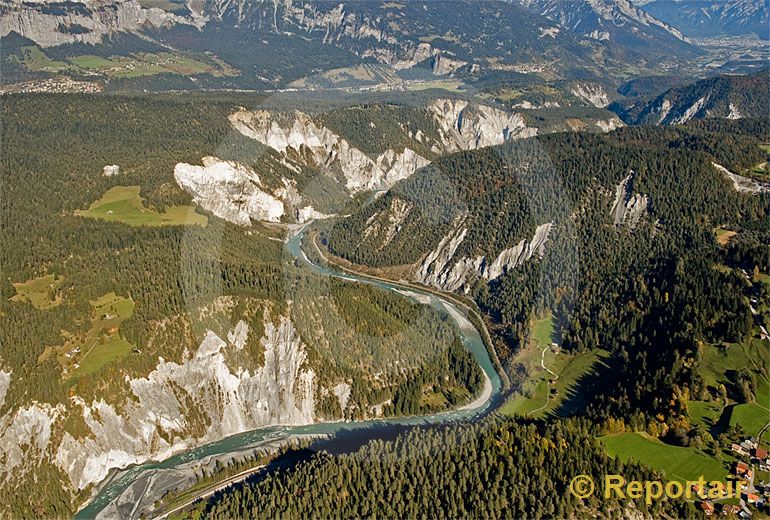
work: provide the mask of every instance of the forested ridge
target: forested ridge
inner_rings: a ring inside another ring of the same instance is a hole
[[[465,289],[479,303],[496,335],[498,351],[511,376],[517,376],[512,357],[528,340],[530,318],[552,310],[556,326],[554,341],[567,351],[578,352],[599,348],[611,352],[607,368],[581,390],[595,397],[587,412],[598,421],[621,415],[645,426],[652,419],[664,435],[669,427],[686,427],[682,388],[690,395],[714,395],[699,375],[698,362],[703,343],[739,342],[747,338],[755,323],[748,306],[749,296],[767,300],[765,285],[747,280],[736,270],[769,272],[770,219],[768,194],[737,193],[729,180],[712,166],[712,161],[740,174],[768,159],[760,145],[770,139],[770,123],[765,119],[735,121],[705,120],[674,128],[629,127],[602,136],[582,133],[551,135],[444,157],[397,185],[372,205],[335,224],[324,236],[332,252],[361,264],[380,266],[416,264],[452,230],[459,215],[468,231],[452,258],[484,256],[491,258],[523,239],[529,240],[538,224],[554,222],[542,261],[530,261],[489,282],[477,277],[469,281]],[[632,192],[644,195],[648,203],[637,226],[613,223],[611,210],[618,185],[629,175]],[[400,200],[411,208],[395,236],[384,246],[377,234],[366,231],[371,220]],[[725,246],[716,243],[714,229],[734,230],[737,236]],[[767,326],[768,316],[758,316]]]
[[[584,517],[617,518],[636,513],[658,517],[690,518],[699,516],[692,504],[677,500],[655,501],[649,506],[642,500],[604,500],[602,483],[604,474],[622,474],[628,479],[655,479],[661,477],[637,464],[624,464],[607,456],[594,437],[596,427],[583,420],[570,420],[551,423],[537,423],[492,417],[475,424],[459,425],[430,429],[413,429],[392,440],[373,440],[350,454],[320,452],[291,468],[253,479],[199,503],[182,516],[186,518],[409,518],[551,518]],[[597,483],[594,496],[584,501],[576,498],[568,490],[569,482],[578,474],[590,475]]]

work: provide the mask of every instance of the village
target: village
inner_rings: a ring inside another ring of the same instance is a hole
[[[707,486],[700,488],[694,485],[692,490],[701,500],[697,506],[708,516],[719,515],[729,517],[752,518],[754,511],[766,514],[770,512],[770,480],[768,476],[770,472],[770,462],[767,449],[759,445],[759,439],[764,428],[759,437],[751,437],[731,444],[730,451],[742,460],[737,460],[732,466],[730,478],[738,487],[740,497],[737,504],[734,499],[725,495],[724,499],[714,498],[714,491]],[[756,481],[761,475],[763,479],[759,482]]]

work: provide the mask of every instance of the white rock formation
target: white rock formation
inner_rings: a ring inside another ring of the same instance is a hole
[[[649,204],[649,199],[647,195],[638,194],[633,192],[633,186],[634,172],[632,172],[620,182],[616,188],[615,196],[611,212],[614,224],[617,226],[626,225],[631,229],[635,228],[643,214],[646,212]]]
[[[80,489],[103,479],[111,468],[121,468],[155,458],[162,459],[176,452],[252,429],[275,424],[296,425],[312,423],[315,417],[315,373],[305,366],[307,357],[305,348],[289,318],[281,318],[276,326],[266,318],[264,336],[261,340],[264,349],[264,366],[253,371],[228,366],[225,360],[225,350],[242,348],[248,333],[248,326],[241,321],[228,335],[228,343],[209,330],[195,355],[181,363],[162,360],[147,377],[129,380],[132,397],[126,400],[119,410],[103,401],[95,401],[89,404],[75,398],[74,404],[82,408],[83,417],[90,431],[86,437],[77,439],[67,433],[56,451],[55,462],[69,477],[74,487]],[[1,446],[12,446],[13,442],[5,443]]]
[[[523,115],[516,113],[509,113],[496,108],[483,105],[470,105],[467,101],[461,100],[439,99],[433,101],[428,108],[439,125],[439,131],[443,147],[448,151],[470,150],[486,146],[501,144],[510,139],[529,137],[537,135],[537,129],[527,127]]]
[[[250,168],[235,162],[223,161],[213,157],[203,157],[203,167],[181,163],[176,165],[174,175],[178,185],[191,194],[197,204],[221,218],[240,225],[250,226],[252,220],[279,222],[284,213],[284,203],[274,195],[264,191],[257,174]]]
[[[120,173],[120,169],[118,165],[106,165],[103,169],[103,176],[108,177],[116,176]]]
[[[705,105],[708,100],[708,95],[700,98],[692,105],[686,109],[684,113],[679,116],[674,118],[666,124],[681,124],[685,123],[695,117],[701,110]]]
[[[263,110],[252,112],[240,110],[229,117],[232,126],[245,136],[252,138],[284,155],[293,162],[313,166],[330,173],[341,172],[345,180],[346,188],[353,193],[362,191],[386,188],[393,182],[410,176],[416,169],[430,162],[407,148],[399,154],[392,150],[385,151],[376,162],[342,138],[327,128],[316,124],[307,114],[297,111],[289,121],[279,121],[272,113]]]
[[[533,237],[530,241],[523,239],[515,246],[505,249],[491,263],[484,255],[474,258],[462,257],[452,261],[459,246],[463,241],[467,233],[465,225],[466,215],[461,215],[455,219],[448,234],[439,242],[438,246],[425,257],[416,271],[415,279],[422,283],[450,291],[467,290],[467,283],[475,277],[480,277],[488,281],[496,279],[536,255],[542,257],[549,234],[553,223],[546,223],[538,226]]]
[[[727,116],[728,119],[739,119],[743,118],[743,116],[737,106],[732,103],[729,103],[729,107],[730,111],[728,115]]]
[[[613,117],[606,120],[596,120],[594,123],[598,128],[604,132],[608,132],[624,126],[626,125],[617,117]]]
[[[0,409],[3,406],[8,389],[10,385],[11,379],[11,372],[9,371],[0,370]]]
[[[54,407],[46,403],[32,403],[30,405],[9,411],[0,418],[0,484],[6,483],[13,478],[17,480],[50,455],[49,448],[51,437],[52,427],[64,410],[62,404]]]
[[[0,36],[4,36],[13,31],[36,42],[43,47],[79,42],[94,44],[101,43],[103,37],[117,31],[135,31],[149,27],[161,28],[178,23],[191,24],[196,21],[175,15],[158,8],[144,9],[137,0],[114,0],[106,9],[104,3],[96,0],[87,0],[73,1],[70,8],[64,4],[53,14],[47,6],[52,2],[36,1],[8,0],[0,15]],[[67,27],[79,27],[77,31],[67,31]]]
[[[336,385],[332,388],[332,392],[337,398],[339,402],[341,410],[344,412],[347,406],[352,391],[351,386],[347,383],[342,382]]]
[[[770,185],[750,178],[733,173],[726,168],[716,163],[712,163],[713,167],[732,181],[735,190],[739,192],[752,193],[761,193],[770,192]]]
[[[378,157],[377,164],[381,170],[385,171],[385,184],[391,186],[398,181],[409,177],[418,169],[430,164],[429,160],[421,156],[406,146],[402,153],[397,153],[393,150],[389,149]]]
[[[595,83],[579,83],[572,85],[571,90],[572,94],[594,106],[600,108],[607,106],[610,102],[610,100],[602,85]]]
[[[297,210],[297,221],[300,223],[304,223],[312,220],[329,218],[334,215],[329,215],[319,212],[312,207],[314,206],[307,206]]]
[[[381,212],[376,212],[368,219],[367,224],[362,237],[362,241],[369,240],[376,241],[376,248],[381,250],[388,245],[401,229],[403,223],[406,219],[413,206],[410,202],[394,197],[388,209]]]

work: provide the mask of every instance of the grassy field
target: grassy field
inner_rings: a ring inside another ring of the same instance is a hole
[[[75,214],[79,216],[119,222],[134,226],[193,225],[207,226],[208,220],[206,216],[196,213],[192,206],[175,206],[166,208],[162,214],[144,207],[140,194],[140,186],[118,186],[110,189],[100,199],[95,202],[86,210],[76,210]]]
[[[23,282],[13,284],[17,294],[10,299],[13,301],[28,302],[36,308],[43,310],[54,307],[60,304],[62,299],[60,294],[56,292],[64,279],[61,275],[58,279],[55,275],[48,275]]]
[[[54,73],[70,69],[73,67],[69,64],[61,61],[57,61],[50,59],[40,48],[31,46],[22,48],[23,61],[24,65],[30,70],[35,71],[40,71]]]
[[[451,80],[437,80],[435,81],[428,81],[408,84],[407,89],[410,91],[418,91],[432,89],[442,89],[451,92],[458,93],[463,91],[462,88],[465,84],[461,81]]]
[[[529,375],[529,380],[524,383],[521,393],[515,393],[510,400],[501,407],[501,412],[511,415],[529,415],[535,417],[541,417],[553,413],[569,398],[573,398],[575,384],[581,376],[588,373],[597,362],[608,353],[601,351],[595,351],[574,355],[562,352],[557,349],[548,348],[553,338],[553,321],[550,315],[532,321],[530,332],[531,340],[529,346],[518,353],[514,362],[525,366]],[[541,360],[547,368],[554,372],[557,377],[542,368]]]
[[[23,47],[21,58],[17,59],[29,70],[53,73],[68,72],[83,74],[103,74],[111,78],[128,78],[170,73],[188,76],[207,73],[219,77],[237,75],[238,71],[213,55],[193,57],[180,54],[164,52],[158,53],[139,53],[128,56],[112,56],[108,58],[92,55],[81,55],[68,58],[64,61],[51,60],[40,47]],[[165,0],[155,0],[158,4],[163,4],[162,8],[185,7]]]
[[[747,403],[735,406],[730,417],[730,425],[734,426],[739,424],[747,435],[756,436],[759,432],[770,420],[770,410],[756,403]],[[762,437],[768,439],[767,431]]]
[[[757,338],[750,338],[741,343],[731,343],[721,347],[705,345],[699,371],[709,387],[716,388],[720,385],[729,386],[729,373],[743,369],[753,371],[756,382],[755,393],[755,402],[735,405],[732,409],[729,422],[730,426],[741,425],[747,434],[754,435],[770,420],[770,384],[763,361],[767,359],[768,346]],[[689,401],[688,406],[691,422],[711,428],[719,418],[721,408],[720,404],[697,401]]]
[[[42,359],[55,354],[63,370],[63,374],[66,379],[81,377],[98,371],[105,366],[130,354],[135,347],[120,335],[120,324],[132,316],[134,311],[134,303],[131,299],[123,297],[111,292],[89,302],[91,307],[90,328],[84,332],[70,333],[63,330],[64,344],[55,348],[48,347],[41,357]]]
[[[171,0],[139,0],[139,4],[143,7],[148,8],[159,8],[169,12],[172,12],[180,14],[186,12],[186,7],[184,2],[175,1]]]
[[[715,425],[721,413],[722,408],[719,403],[704,401],[688,401],[687,405],[690,418],[692,424],[700,424],[709,429]]]
[[[678,447],[665,444],[644,434],[636,433],[620,433],[601,437],[600,440],[605,446],[607,453],[612,456],[618,456],[623,462],[633,459],[664,473],[667,479],[680,481],[695,480],[702,475],[708,480],[717,480],[724,481],[728,473],[727,468],[717,460],[706,455],[693,448]]]
[[[737,233],[737,232],[720,228],[715,228],[714,232],[716,236],[716,241],[721,245],[727,245],[733,238]]]

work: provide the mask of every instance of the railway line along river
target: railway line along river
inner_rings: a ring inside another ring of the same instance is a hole
[[[341,434],[354,435],[360,430],[361,435],[376,431],[378,435],[385,435],[390,428],[394,431],[409,425],[434,425],[478,419],[493,409],[501,393],[501,380],[489,355],[480,333],[460,307],[440,295],[410,286],[340,271],[315,263],[308,259],[302,248],[305,227],[290,234],[285,247],[298,263],[323,275],[353,282],[370,284],[446,311],[458,325],[463,345],[470,351],[484,372],[485,382],[482,391],[473,402],[454,410],[423,416],[312,424],[301,426],[270,426],[242,433],[180,453],[162,461],[153,461],[130,467],[112,474],[102,485],[95,497],[75,515],[75,519],[107,518],[115,516],[125,517],[127,512],[123,509],[117,510],[115,503],[120,497],[129,498],[136,504],[128,516],[138,517],[143,494],[162,471],[188,466],[195,461],[210,459],[230,453],[237,453],[264,446],[274,445],[299,436],[337,436]]]

